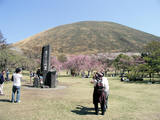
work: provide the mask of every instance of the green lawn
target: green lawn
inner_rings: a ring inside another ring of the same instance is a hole
[[[122,82],[117,78],[109,78],[110,89],[109,104],[109,108],[107,112],[104,116],[101,115],[95,116],[93,107],[92,100],[93,85],[88,82],[92,79],[73,77],[59,77],[59,86],[66,86],[62,89],[49,89],[29,88],[25,86],[22,86],[21,95],[21,103],[12,103],[8,102],[11,98],[11,94],[12,82],[5,83],[4,90],[5,96],[0,96],[0,120],[98,120],[156,120],[160,120],[160,84],[149,84],[127,83]],[[25,76],[24,78],[26,81],[22,83],[25,85],[29,80],[29,78]]]

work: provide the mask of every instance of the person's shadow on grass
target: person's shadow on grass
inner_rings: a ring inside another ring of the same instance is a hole
[[[81,105],[77,105],[76,109],[71,111],[71,112],[81,115],[91,115],[95,114],[94,109],[95,108],[89,108]]]
[[[0,99],[0,102],[12,102],[8,99]]]

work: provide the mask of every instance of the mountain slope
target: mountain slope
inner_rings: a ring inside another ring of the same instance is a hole
[[[45,45],[50,44],[52,48],[52,53],[56,55],[61,54],[59,53],[68,54],[87,54],[96,53],[117,52],[137,52],[147,43],[154,40],[159,41],[160,41],[160,37],[157,37],[153,35],[140,31],[118,24],[110,22],[101,22],[91,21],[87,21],[85,22],[81,22],[70,24],[59,26],[40,33],[26,39],[22,41],[18,42],[13,45],[15,47],[21,48],[22,50],[27,52],[32,50],[33,53],[36,52],[40,51],[42,46]]]

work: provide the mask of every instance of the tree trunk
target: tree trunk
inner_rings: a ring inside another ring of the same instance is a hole
[[[108,75],[107,74],[107,71],[105,71],[104,76]]]
[[[151,72],[149,75],[150,79],[150,83],[152,81],[151,76],[152,78],[151,74]]]
[[[90,71],[88,71],[88,78],[90,75]]]
[[[116,75],[116,69],[115,71],[115,77]]]

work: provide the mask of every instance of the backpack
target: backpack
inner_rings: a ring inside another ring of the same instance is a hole
[[[12,74],[11,81],[14,81],[13,75]]]
[[[102,81],[103,80],[97,80],[96,86],[95,87],[98,93],[99,92],[103,92],[104,91],[104,87]]]
[[[4,80],[3,77],[4,76],[0,74],[0,84],[3,84]]]

